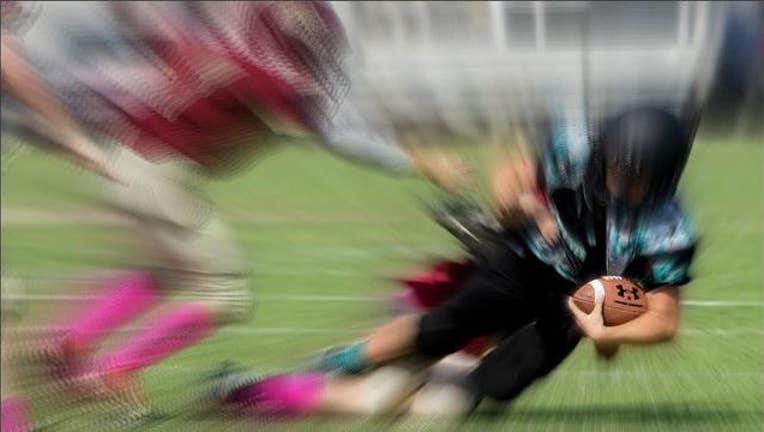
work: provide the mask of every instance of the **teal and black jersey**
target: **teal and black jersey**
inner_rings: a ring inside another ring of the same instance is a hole
[[[538,163],[539,184],[560,230],[560,241],[551,245],[545,242],[535,225],[531,224],[520,233],[523,242],[538,259],[551,266],[564,278],[579,283],[604,275],[622,275],[639,281],[648,289],[663,285],[679,285],[689,281],[689,268],[694,254],[696,235],[689,218],[675,198],[649,207],[635,208],[610,204],[598,197],[604,195],[604,183],[598,180],[596,164],[591,163],[591,140],[584,123],[566,122],[554,123]]]

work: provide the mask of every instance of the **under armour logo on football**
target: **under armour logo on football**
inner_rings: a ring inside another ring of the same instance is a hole
[[[639,292],[636,287],[632,287],[628,290],[619,284],[620,285],[616,285],[617,293],[618,296],[630,300],[639,300]]]

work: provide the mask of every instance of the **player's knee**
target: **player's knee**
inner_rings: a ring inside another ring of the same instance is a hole
[[[501,358],[494,357],[489,359],[484,359],[483,363],[471,373],[470,379],[477,393],[494,400],[505,402],[513,399],[538,379],[547,374],[551,369],[544,366],[543,359],[536,359],[518,352],[517,355]]]
[[[214,313],[217,322],[221,325],[245,322],[252,318],[254,311],[254,296],[249,288],[248,279],[243,277],[228,277],[218,282],[216,290],[213,295],[207,297],[205,302]]]
[[[221,322],[228,324],[237,323],[241,323],[249,321],[254,316],[254,303],[253,296],[248,292],[242,292],[237,298],[228,300],[223,303],[220,316]]]
[[[444,338],[430,334],[425,337],[417,337],[416,349],[417,353],[425,356],[436,357],[443,357],[453,353],[459,350],[460,346]]]
[[[23,300],[24,298],[24,287],[20,280],[3,275],[0,285],[0,289],[2,290],[2,295],[0,295],[0,303],[2,307],[2,314],[0,315],[4,321],[12,319],[19,319],[22,315],[26,305]]]
[[[407,358],[376,369],[363,378],[361,400],[364,410],[367,414],[377,416],[390,414],[396,410],[403,401],[424,383],[427,362],[419,358]]]
[[[220,320],[222,324],[230,324],[247,322],[251,319],[254,313],[254,304],[250,301],[241,300],[234,302],[228,302],[224,307],[220,315]]]
[[[464,334],[463,329],[450,314],[444,313],[441,310],[423,315],[419,323],[415,346],[418,353],[425,356],[436,357],[442,357],[454,353],[463,347],[468,340],[468,336]]]
[[[410,410],[410,414],[420,414],[432,416],[447,417],[454,417],[467,415],[472,412],[479,402],[479,398],[459,383],[448,383],[430,384],[428,383],[418,392],[413,401]]]

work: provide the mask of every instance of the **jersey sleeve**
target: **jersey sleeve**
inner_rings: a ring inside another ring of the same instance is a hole
[[[645,223],[640,233],[640,251],[638,260],[642,269],[640,278],[647,289],[654,288],[665,285],[684,285],[691,280],[690,269],[695,253],[697,241],[697,233],[689,218],[682,210],[676,202],[672,202],[653,214]]]
[[[409,172],[412,168],[412,163],[409,156],[400,146],[390,128],[380,122],[379,124],[372,122],[366,114],[361,111],[357,105],[350,100],[346,100],[339,108],[332,121],[323,125],[316,131],[322,145],[335,154],[352,160],[388,170],[394,172]]]

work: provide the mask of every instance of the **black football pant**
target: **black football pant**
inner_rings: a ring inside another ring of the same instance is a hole
[[[415,349],[419,354],[439,358],[458,351],[474,337],[499,335],[500,341],[469,376],[465,384],[479,397],[486,396],[496,400],[506,401],[515,397],[537,379],[547,374],[562,362],[578,343],[580,335],[565,303],[567,295],[576,288],[575,284],[559,276],[555,270],[537,260],[526,250],[508,248],[489,263],[480,263],[461,288],[449,302],[427,313],[420,319]]]

